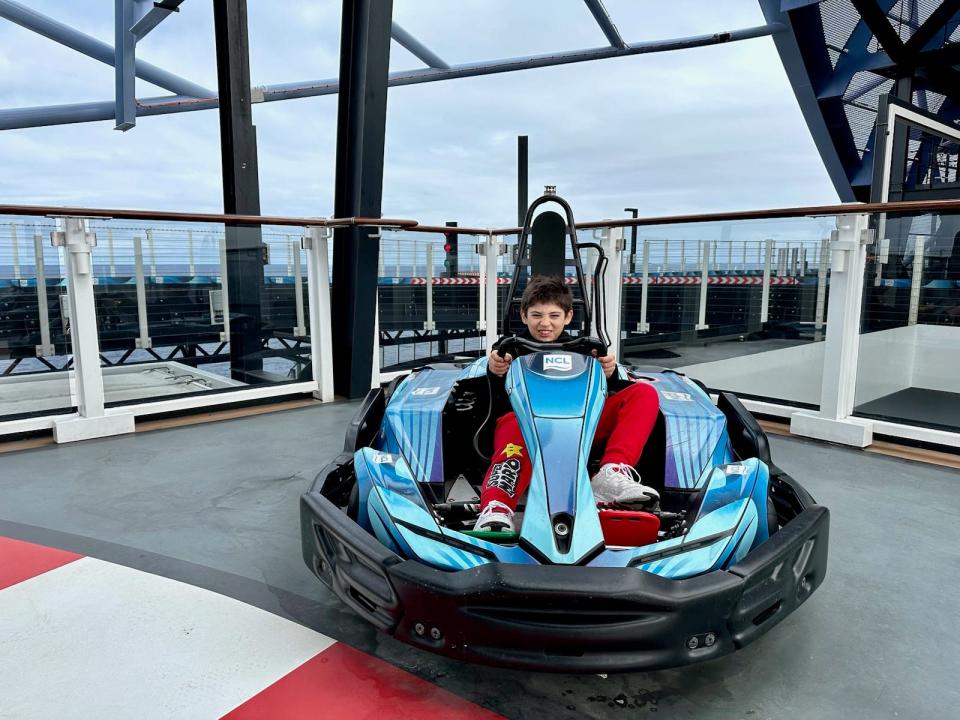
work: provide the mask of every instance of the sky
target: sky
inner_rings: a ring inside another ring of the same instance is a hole
[[[384,175],[383,215],[434,224],[454,220],[465,226],[502,227],[516,223],[517,135],[528,135],[530,199],[551,183],[571,203],[578,221],[623,217],[625,207],[638,207],[642,216],[832,204],[838,199],[803,120],[771,38],[767,37],[722,45],[395,88],[389,90]],[[114,121],[0,131],[0,203],[222,212],[218,112],[210,110],[142,118],[126,133],[113,130]],[[450,65],[604,46],[606,41],[582,0],[394,0],[394,19]],[[333,208],[337,97],[327,96],[254,105],[263,215],[330,216]],[[338,77],[340,0],[248,0],[251,81],[254,86]],[[0,109],[107,100],[114,95],[114,69],[0,18]],[[606,0],[605,7],[627,43],[703,34],[765,24],[757,0]],[[138,45],[137,57],[214,90],[217,84],[211,0],[188,0]],[[113,45],[113,2],[98,0],[20,0],[35,10]],[[424,65],[395,42],[391,45],[391,71],[420,68]],[[155,97],[168,92],[138,80],[137,97]]]

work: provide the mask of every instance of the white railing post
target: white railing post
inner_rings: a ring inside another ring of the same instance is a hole
[[[219,244],[220,268],[220,308],[222,312],[222,318],[223,330],[220,335],[221,342],[225,343],[230,341],[230,316],[228,282],[228,267],[226,251],[226,242],[225,238],[221,238]],[[211,322],[215,324],[214,308],[211,306]],[[148,240],[151,238],[148,231]]]
[[[761,325],[768,321],[769,299],[771,276],[771,268],[774,245],[773,239],[766,239],[764,245],[764,265],[762,287],[760,321]]]
[[[143,263],[142,240],[138,237],[133,237],[136,287],[139,335],[135,342],[136,347],[142,349],[148,349],[152,347],[152,341],[149,335],[148,320],[145,291],[145,283]]]
[[[157,276],[157,270],[156,249],[152,230],[148,228],[145,232],[150,260],[150,276],[153,277]]]
[[[483,281],[485,285],[485,314],[486,318],[485,339],[485,350],[488,350],[497,341],[498,318],[498,259],[500,251],[500,244],[496,236],[490,234],[486,236],[484,247],[484,261],[485,273]]]
[[[77,400],[78,416],[54,420],[54,437],[56,442],[68,442],[134,431],[134,416],[131,412],[106,413],[105,407],[103,377],[101,372],[91,252],[96,243],[96,235],[85,230],[83,218],[65,217],[62,221],[64,230],[51,232],[52,245],[63,248],[71,313],[70,332]]]
[[[187,236],[188,260],[188,273],[191,278],[196,275],[196,270],[194,250],[194,243],[192,230],[187,229]]]
[[[21,279],[21,271],[19,255],[19,249],[16,223],[10,223],[11,234],[12,254],[14,280],[19,282]]]
[[[641,315],[640,320],[637,325],[637,333],[646,334],[650,332],[650,326],[647,319],[650,275],[649,271],[650,249],[650,240],[644,238],[642,248],[642,262]]]
[[[695,330],[707,330],[710,326],[706,323],[707,295],[709,283],[709,272],[711,256],[711,241],[706,240],[701,242],[701,282],[699,296],[699,304],[698,321]]]
[[[317,386],[312,395],[326,403],[334,399],[332,350],[330,287],[328,248],[330,229],[323,227],[310,227],[302,238],[302,246],[306,252],[309,300],[308,307],[310,330],[311,362],[314,382]]]
[[[112,228],[107,228],[107,239],[108,261],[108,277],[115,278],[116,276],[115,248]]]
[[[433,279],[434,275],[433,258],[433,247],[432,243],[428,243],[426,247],[426,270],[425,274],[426,284],[426,320],[424,323],[424,330],[430,331],[435,329],[435,325],[433,319]]]
[[[908,325],[916,325],[918,319],[920,295],[922,286],[925,248],[925,236],[919,235],[915,237],[914,246],[914,254],[912,263],[911,282],[911,288],[909,301],[908,320]]]
[[[55,355],[55,349],[51,341],[45,269],[45,264],[42,244],[43,240],[41,235],[34,235],[36,285],[38,305],[38,320],[41,337],[41,344],[35,347],[35,352],[38,357]]]
[[[821,340],[824,324],[824,318],[827,287],[828,268],[830,256],[830,240],[824,237],[821,242],[818,264],[817,287],[815,311],[815,333],[814,337],[815,341]]]
[[[621,336],[622,288],[622,263],[625,241],[623,227],[613,227],[600,242],[608,261],[604,274],[604,296],[601,300],[605,304],[603,316],[606,322],[610,343],[609,354],[618,359]],[[596,328],[598,338],[600,328]]]
[[[824,344],[824,358],[819,412],[803,411],[794,413],[791,418],[791,432],[809,437],[861,447],[869,445],[872,441],[873,422],[852,417],[855,396],[860,339],[860,319],[867,246],[872,232],[867,229],[868,219],[865,214],[837,216],[837,229],[832,235],[830,287],[827,311],[827,332]]]
[[[295,308],[296,314],[296,325],[293,330],[294,336],[301,337],[306,334],[305,325],[305,316],[303,302],[302,274],[300,254],[302,244],[295,241],[290,241],[288,245],[288,251],[292,259],[292,273],[294,277]]]

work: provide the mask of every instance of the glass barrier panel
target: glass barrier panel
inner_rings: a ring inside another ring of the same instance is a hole
[[[309,297],[307,257],[301,241],[305,231],[295,227],[272,228],[263,227],[262,239],[266,255],[264,269],[264,291],[262,309],[262,321],[266,332],[263,353],[263,370],[274,377],[302,381],[313,381],[310,345]]]
[[[98,239],[93,252],[97,320],[103,368],[105,400],[107,407],[148,401],[310,379],[309,314],[304,253],[294,255],[293,246],[299,247],[300,228],[225,227],[221,224],[98,220],[89,222]],[[297,303],[298,270],[301,302]]]
[[[868,250],[861,321],[860,348],[854,414],[866,417],[953,431],[960,430],[960,305],[960,214],[879,215],[872,218],[878,240]]]
[[[378,275],[378,315],[381,370],[387,372],[406,369],[428,362],[469,360],[482,351],[483,333],[478,326],[480,318],[480,273],[482,259],[477,251],[478,238],[460,233],[427,233],[383,231],[380,243]]]
[[[0,219],[0,421],[75,411],[77,402],[73,381],[68,291],[61,249],[52,246],[50,233],[57,229],[54,220],[5,216]]]
[[[676,369],[704,382],[712,390],[731,391],[742,397],[806,407],[819,407],[829,284],[829,240],[836,218],[826,217],[685,224],[639,227],[635,245],[630,228],[624,228],[624,251],[622,255],[621,363],[640,366],[655,366]]]

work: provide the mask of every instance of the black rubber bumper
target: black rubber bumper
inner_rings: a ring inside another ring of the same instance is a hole
[[[574,566],[527,566],[493,563],[457,572],[442,571],[397,556],[376,541],[315,489],[301,497],[301,525],[304,558],[311,570],[349,606],[379,628],[412,645],[444,655],[473,662],[541,671],[594,672],[660,669],[697,662],[733,652],[763,635],[810,596],[823,580],[827,564],[829,513],[824,506],[810,505],[740,563],[730,569],[684,580],[669,580],[631,568],[597,568]]]

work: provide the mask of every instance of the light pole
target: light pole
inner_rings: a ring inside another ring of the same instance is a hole
[[[629,264],[631,273],[636,271],[637,232],[637,226],[633,226],[631,229],[631,241],[630,260]],[[625,208],[624,211],[632,214],[632,218],[635,219],[638,217],[639,208]]]

